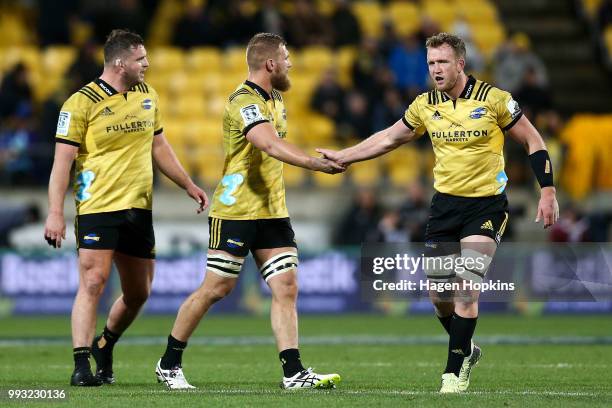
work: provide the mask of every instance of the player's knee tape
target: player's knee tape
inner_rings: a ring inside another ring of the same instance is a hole
[[[451,255],[432,257],[425,257],[424,259],[423,270],[429,280],[436,281],[446,281],[457,276],[454,269],[455,261],[458,255],[452,254]]]
[[[474,282],[482,282],[490,266],[492,259],[492,257],[475,250],[467,248],[469,249],[463,249],[461,253],[461,258],[463,258],[463,264],[461,269],[457,270],[457,274],[460,278]]]
[[[214,254],[209,254],[207,260],[206,265],[206,269],[211,271],[223,277],[236,278],[238,277],[245,259],[235,258],[231,257],[227,255],[219,253]]]
[[[260,271],[262,278],[266,281],[273,277],[296,268],[297,268],[298,264],[297,252],[284,252],[274,256],[267,261],[261,266]]]

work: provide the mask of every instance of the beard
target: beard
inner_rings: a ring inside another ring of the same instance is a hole
[[[143,82],[140,78],[139,72],[136,72],[132,74],[127,72],[124,75],[124,79],[127,86],[130,88],[134,86]]]
[[[289,78],[287,74],[283,74],[276,72],[270,77],[272,87],[277,90],[283,92],[284,92],[290,89],[291,85],[290,79]]]

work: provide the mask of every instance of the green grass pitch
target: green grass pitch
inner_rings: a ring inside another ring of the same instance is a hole
[[[388,317],[367,315],[302,317],[300,323],[302,361],[321,372],[339,372],[344,379],[334,391],[282,391],[278,386],[282,374],[267,318],[239,316],[212,316],[201,323],[185,354],[183,362],[186,377],[198,390],[187,392],[170,392],[155,381],[154,366],[164,349],[165,339],[172,325],[173,317],[141,316],[115,347],[115,385],[92,389],[79,389],[67,386],[72,368],[69,318],[0,318],[0,387],[3,391],[0,406],[21,406],[25,403],[6,400],[6,390],[18,388],[66,389],[67,401],[32,402],[28,405],[68,407],[111,407],[170,406],[183,408],[200,406],[225,407],[337,407],[410,406],[455,407],[612,406],[612,318],[608,316],[583,316],[523,317],[487,314],[478,321],[476,340],[483,346],[484,358],[473,373],[470,391],[461,395],[437,395],[446,353],[445,337],[439,324],[433,316]]]

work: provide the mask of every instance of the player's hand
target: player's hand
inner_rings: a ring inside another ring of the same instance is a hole
[[[347,164],[342,161],[342,159],[341,152],[329,149],[319,148],[314,149],[319,153],[322,154],[323,158],[331,160],[341,165],[345,168],[347,167]]]
[[[199,204],[199,208],[196,211],[198,215],[207,209],[209,205],[209,200],[205,192],[199,187],[192,182],[186,189],[188,195],[192,198]]]
[[[538,205],[538,209],[537,216],[535,220],[536,223],[543,219],[544,228],[547,228],[554,224],[559,218],[559,208],[558,203],[556,199],[556,191],[554,187],[543,187],[541,193],[541,197]]]
[[[323,158],[312,158],[311,163],[311,169],[316,171],[320,171],[329,174],[335,174],[344,172],[346,169],[346,167],[334,161]]]
[[[44,236],[47,243],[55,248],[61,248],[62,239],[65,239],[65,235],[66,229],[65,222],[63,214],[57,213],[50,213],[47,218],[45,225],[45,229]]]

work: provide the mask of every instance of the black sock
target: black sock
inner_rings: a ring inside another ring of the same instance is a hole
[[[471,354],[471,340],[476,326],[477,318],[466,318],[453,314],[450,325],[450,333],[447,364],[445,371],[445,373],[453,373],[458,376],[463,362],[463,359]]]
[[[90,347],[78,347],[73,349],[73,354],[75,365],[75,369],[92,369],[89,362],[89,358],[91,353]]]
[[[279,352],[279,358],[282,363],[283,372],[285,377],[291,377],[299,372],[304,370],[300,358],[300,354],[298,349],[287,349]]]
[[[97,346],[103,354],[108,354],[112,355],[113,349],[121,334],[117,334],[110,331],[107,326],[105,326],[101,335],[97,342]]]
[[[166,350],[161,360],[161,368],[167,370],[182,364],[182,354],[187,345],[187,342],[183,342],[176,339],[171,335],[168,336],[168,341]]]
[[[450,334],[450,326],[452,317],[452,313],[451,315],[445,316],[437,316],[440,322],[448,334]]]

